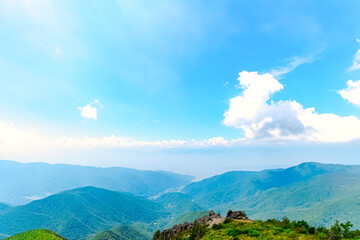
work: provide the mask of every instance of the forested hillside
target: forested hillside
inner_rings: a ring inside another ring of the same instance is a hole
[[[137,222],[152,224],[158,220],[168,216],[168,212],[159,204],[142,197],[137,196],[127,193],[114,192],[108,190],[91,187],[86,187],[60,193],[31,203],[27,205],[12,208],[4,213],[0,214],[0,233],[7,235],[11,235],[33,229],[43,228],[44,229],[50,229],[69,239],[85,239],[88,235],[109,229],[113,226],[122,224],[126,225]]]

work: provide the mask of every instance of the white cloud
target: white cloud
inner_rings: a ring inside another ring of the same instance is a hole
[[[244,71],[239,74],[239,84],[244,89],[241,96],[234,97],[230,101],[229,109],[224,113],[224,124],[227,126],[241,129],[245,132],[245,136],[250,139],[301,139],[309,141],[326,142],[346,142],[360,138],[360,120],[354,116],[343,117],[333,114],[320,114],[316,112],[314,108],[304,108],[300,103],[290,100],[274,102],[269,100],[274,93],[281,91],[284,87],[271,73],[261,74],[254,72],[248,72]]]
[[[136,140],[131,138],[125,137],[120,137],[113,135],[109,137],[95,138],[85,137],[87,138],[78,139],[66,137],[60,138],[59,144],[66,147],[96,148],[115,148],[138,147],[145,147],[168,148],[199,148],[219,146],[230,146],[237,143],[241,143],[244,139],[227,140],[221,137],[214,137],[209,139],[201,140],[197,140],[193,139],[188,141],[179,139],[155,141],[146,141]]]
[[[339,90],[338,92],[341,96],[343,98],[346,100],[350,101],[349,102],[354,104],[360,106],[360,80],[356,81],[350,80],[348,81],[347,82],[347,88],[345,89]]]
[[[353,70],[360,69],[360,48],[356,53],[353,58],[353,63],[351,67],[350,66],[349,70]],[[356,39],[357,42],[360,43],[360,39]]]
[[[78,107],[78,108],[81,112],[81,114],[83,117],[92,119],[97,120],[97,108],[92,105],[97,104],[102,108],[103,107],[97,99],[95,99],[92,103],[85,105],[87,106],[82,107]]]
[[[46,194],[39,196],[41,195],[27,196],[26,196],[22,198],[28,199],[32,201],[40,200],[47,197],[51,195],[50,193],[46,193]]]

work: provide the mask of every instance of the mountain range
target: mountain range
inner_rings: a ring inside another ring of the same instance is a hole
[[[108,189],[109,190],[127,192],[146,197],[156,196],[166,190],[183,186],[191,182],[194,178],[188,175],[184,175],[163,171],[144,171],[126,168],[116,167],[104,168],[62,164],[30,163],[25,164],[11,161],[0,161],[0,202],[10,205],[20,205],[63,191],[87,186],[91,186]]]
[[[52,230],[69,239],[92,239],[101,240],[111,236],[115,239],[151,239],[151,234],[157,229],[163,229],[186,221],[190,222],[212,209],[223,214],[229,209],[238,210],[245,210],[250,219],[261,219],[276,218],[280,219],[286,216],[292,220],[305,220],[315,226],[331,226],[337,220],[344,222],[349,220],[353,223],[355,228],[360,228],[360,166],[353,166],[329,164],[323,164],[308,162],[290,168],[259,171],[232,171],[196,182],[189,183],[193,177],[165,172],[140,171],[125,169],[135,177],[126,179],[141,179],[139,187],[131,188],[123,183],[119,183],[127,192],[91,186],[65,190],[42,199],[33,201],[25,205],[11,207],[5,204],[0,204],[0,238],[33,229],[44,228]],[[50,187],[63,179],[55,175],[53,184],[48,173],[48,183],[42,185],[47,187],[50,192],[57,192]],[[107,182],[96,173],[94,177],[97,183]],[[109,186],[116,189],[116,181],[108,181]],[[0,197],[5,198],[4,194],[3,183],[0,187]],[[33,174],[32,183],[39,182],[37,174]],[[102,171],[110,171],[105,169],[90,168],[93,172]],[[91,175],[85,175],[88,179],[84,182],[91,182]],[[38,174],[41,180],[46,174]],[[147,189],[145,193],[141,192],[140,188]],[[70,180],[67,186],[74,185]],[[35,184],[34,189],[41,189]],[[170,182],[164,183],[166,177]],[[25,195],[18,192],[17,196]],[[137,177],[146,174],[144,178]],[[67,166],[54,166],[66,168]],[[78,176],[74,180],[82,178]],[[147,178],[151,180],[142,181]]]

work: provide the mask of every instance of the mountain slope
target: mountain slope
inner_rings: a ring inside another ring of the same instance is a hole
[[[360,229],[360,219],[357,217],[360,211],[360,167],[328,164],[306,163],[287,169],[268,170],[259,172],[231,172],[188,185],[183,191],[187,194],[191,196],[196,204],[204,203],[206,207],[211,208],[223,212],[230,208],[244,209],[252,219],[266,219],[272,217],[280,218],[287,216],[293,219],[303,219],[315,225],[323,225],[328,226],[334,223],[335,219],[342,221],[351,220],[356,227]]]
[[[128,192],[147,197],[156,195],[170,188],[174,188],[184,186],[192,181],[193,177],[187,175],[183,175],[162,171],[143,171],[132,169],[116,167],[106,168],[89,167],[61,164],[31,163],[24,164],[11,161],[0,161],[0,167],[1,171],[0,178],[0,202],[13,205],[17,205],[29,203],[30,201],[39,199],[58,192],[86,186],[92,186],[117,191]]]
[[[244,201],[240,201],[233,205],[241,205],[243,209],[248,209],[249,215],[254,218],[261,219],[269,218],[270,216],[280,218],[284,216],[294,219],[303,219],[314,225],[330,226],[337,220],[344,221],[351,221],[356,228],[360,228],[360,219],[358,218],[360,211],[360,176],[352,174],[345,175],[337,173],[327,174],[315,177],[305,182],[277,189],[272,189],[257,195]]]
[[[177,215],[178,216],[188,212],[199,211],[204,210],[204,208],[193,202],[191,196],[178,192],[172,192],[170,193],[166,193],[155,199],[155,201],[163,205],[167,211],[171,212],[173,215]]]
[[[41,200],[35,201],[23,206],[14,207],[4,213],[0,213],[0,233],[7,235],[12,235],[16,233],[39,228],[51,229],[69,239],[85,239],[89,234],[93,234],[110,228],[115,225],[123,224],[127,225],[135,222],[152,223],[161,218],[167,217],[168,214],[161,205],[150,200],[127,193],[115,192],[103,189],[92,187],[84,187],[50,196]]]

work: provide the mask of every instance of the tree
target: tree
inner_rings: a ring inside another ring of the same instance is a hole
[[[156,240],[160,238],[161,232],[160,230],[157,230],[154,235],[153,238],[153,240]]]
[[[329,239],[332,240],[337,240],[342,239],[344,238],[342,229],[340,225],[338,219],[335,224],[330,228],[329,235]]]
[[[351,224],[348,220],[345,224],[343,223],[340,224],[341,228],[342,226],[343,233],[343,237],[346,238],[352,238],[353,236],[352,232],[351,231],[352,226],[353,228],[353,224]]]

